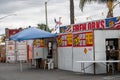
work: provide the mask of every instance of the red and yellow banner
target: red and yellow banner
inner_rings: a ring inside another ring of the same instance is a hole
[[[34,47],[40,48],[38,47],[44,47],[44,43],[43,39],[36,39],[38,40],[34,40],[33,43]]]
[[[62,47],[62,35],[58,35],[57,37],[57,41],[58,47]]]
[[[92,32],[80,32],[82,33],[78,33],[72,34],[73,33],[66,34],[62,34],[57,36],[57,39],[58,47],[68,47],[72,46],[73,43],[73,47],[78,47],[91,46],[93,45],[93,36]],[[72,40],[73,40],[73,41],[72,42]]]
[[[63,35],[58,35],[57,38],[58,47],[67,47],[72,46],[72,34],[61,34]]]
[[[87,34],[86,32],[86,45],[88,46],[92,46],[93,42],[93,37],[92,32],[88,32]]]
[[[66,37],[67,46],[72,46],[72,34],[67,34]]]
[[[93,45],[93,37],[92,32],[85,32],[81,33],[77,33],[73,34],[73,45],[74,47],[78,47],[91,46]]]

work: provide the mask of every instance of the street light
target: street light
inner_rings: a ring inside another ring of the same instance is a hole
[[[0,20],[8,17],[13,15],[17,15],[15,14],[8,14],[8,15],[1,17],[0,16]]]
[[[47,2],[45,2],[45,12],[46,24],[45,31],[47,31],[48,24],[47,17]]]
[[[118,1],[119,2],[114,5],[112,7],[110,2],[110,5],[109,3],[107,4],[108,10],[107,18],[112,17],[113,17],[113,10],[119,3],[120,5],[120,0]],[[109,2],[109,1],[108,0],[108,2]]]
[[[112,8],[113,10],[119,3],[120,5],[120,1],[117,1],[119,2],[115,4]]]
[[[45,3],[45,14],[46,24],[45,31],[48,31],[48,22],[47,11],[47,2],[50,0],[47,0]]]

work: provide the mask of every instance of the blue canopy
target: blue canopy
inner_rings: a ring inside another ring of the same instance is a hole
[[[35,28],[31,27],[33,28],[29,28],[22,31],[10,37],[10,40],[20,41],[25,40],[29,40],[42,38],[46,38],[55,37],[56,35],[57,34],[53,34],[49,32],[47,32],[43,30]]]

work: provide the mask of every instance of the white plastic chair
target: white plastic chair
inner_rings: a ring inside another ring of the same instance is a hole
[[[47,59],[45,59],[44,62],[44,71],[46,69],[47,61]]]
[[[54,62],[53,61],[55,60],[51,59],[46,59],[44,62],[44,71],[46,69],[46,65],[48,65],[48,70],[55,68],[54,67]]]

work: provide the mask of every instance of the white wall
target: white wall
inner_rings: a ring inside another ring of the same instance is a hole
[[[95,30],[94,33],[94,44],[95,48],[94,46],[95,50],[95,60],[106,60],[106,53],[105,40],[108,38],[119,38],[120,36],[120,30]],[[98,64],[96,64],[96,72],[97,74],[102,73],[106,73],[106,66],[100,63]]]
[[[68,70],[72,71],[72,64],[73,66],[72,61],[73,61],[72,58],[73,60],[72,55],[72,47],[58,47],[58,67],[59,69]]]
[[[16,58],[14,55],[7,55],[6,58],[6,62],[15,62]]]
[[[81,63],[77,63],[76,61],[92,61],[93,59],[93,47],[74,47],[73,50],[73,71],[78,72],[82,72],[81,69]],[[85,70],[86,73],[93,73],[93,65],[91,66],[86,69]],[[90,63],[85,63],[85,67],[86,67],[92,64]],[[87,49],[87,53],[85,55],[84,49],[86,48]]]
[[[46,47],[42,48],[44,49],[43,52],[43,58],[46,59],[47,59],[48,52],[48,48]]]
[[[106,54],[105,39],[110,38],[119,38],[120,36],[120,30],[94,30],[94,43],[93,43],[94,45],[93,46],[79,47],[58,47],[58,68],[60,69],[73,71],[77,72],[81,72],[81,64],[76,62],[77,61],[90,61],[94,60],[94,53],[95,55],[95,60],[106,60]],[[100,63],[98,63],[95,65],[96,71],[95,69],[96,73],[97,74],[102,73],[106,73],[106,66]],[[93,67],[94,69],[93,65],[91,66],[84,71],[87,73],[94,73]],[[90,63],[85,63],[85,67],[89,66],[90,65],[92,64]],[[85,48],[87,49],[87,53],[85,54],[84,50]],[[95,50],[95,54],[94,52]]]
[[[34,59],[43,58],[43,48],[34,48]]]

